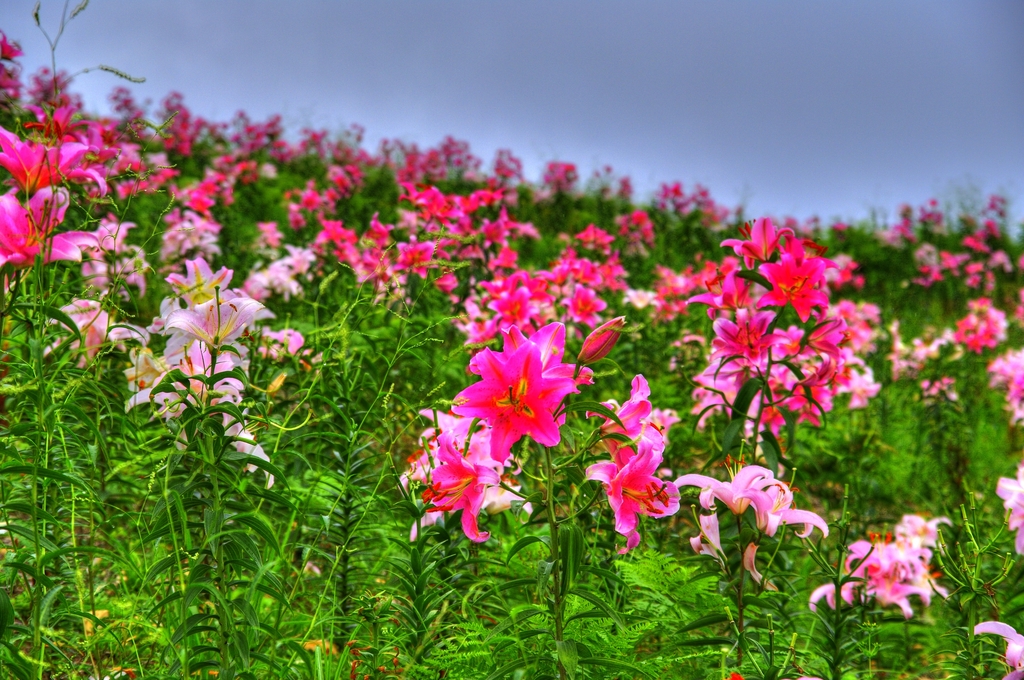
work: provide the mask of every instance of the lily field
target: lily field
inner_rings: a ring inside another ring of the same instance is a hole
[[[524,179],[521,160],[504,149],[486,164],[454,137],[428,148],[394,139],[366,149],[361,130],[285,132],[280,119],[208,121],[190,111],[180,93],[145,107],[123,86],[110,94],[114,118],[90,115],[64,72],[23,73],[18,44],[0,34],[0,439],[0,678],[180,678],[332,680],[707,678],[711,679],[1024,678],[1024,430],[1024,241],[1001,196],[901,207],[895,222],[833,223],[745,213],[715,201],[706,188],[670,182],[642,200],[610,167],[584,178],[572,162],[551,161],[539,181]]]

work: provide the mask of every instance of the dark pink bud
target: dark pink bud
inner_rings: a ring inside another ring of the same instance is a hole
[[[625,325],[625,317],[619,316],[597,327],[586,339],[577,360],[583,365],[595,363],[608,355],[617,342]]]

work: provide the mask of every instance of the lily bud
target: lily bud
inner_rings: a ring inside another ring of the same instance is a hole
[[[585,340],[577,359],[579,363],[584,365],[594,363],[607,356],[618,340],[625,325],[625,317],[619,316],[597,327]]]

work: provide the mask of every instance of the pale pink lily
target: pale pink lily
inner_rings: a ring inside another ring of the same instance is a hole
[[[716,501],[721,501],[735,514],[739,515],[744,513],[751,503],[751,491],[757,490],[774,481],[774,476],[770,470],[756,465],[749,465],[741,468],[730,482],[723,482],[708,476],[696,474],[683,475],[675,481],[676,487],[695,486],[701,489],[699,499],[702,507],[712,511],[716,509]]]
[[[1019,633],[1012,627],[1007,624],[996,621],[988,621],[977,624],[974,630],[974,634],[993,634],[1001,636],[1006,640],[1007,648],[1005,655],[1006,664],[1013,670],[1002,679],[1005,680],[1024,680],[1024,636]]]
[[[788,484],[775,478],[771,471],[763,467],[751,465],[742,467],[728,484],[703,475],[693,474],[685,475],[676,480],[677,487],[696,486],[701,488],[700,503],[705,509],[715,510],[716,501],[721,501],[735,514],[740,515],[753,505],[758,529],[770,536],[774,536],[782,524],[804,526],[797,535],[805,539],[816,526],[824,535],[828,536],[828,525],[821,517],[812,512],[792,508],[793,496]]]
[[[169,275],[165,279],[172,287],[177,295],[181,297],[190,305],[197,305],[213,300],[216,296],[218,287],[221,291],[225,291],[233,276],[233,270],[223,267],[215,273],[205,259],[201,257],[191,260],[186,260],[185,264],[186,272],[185,276],[176,272]]]
[[[250,298],[241,297],[219,303],[215,300],[210,300],[190,309],[180,309],[173,311],[167,316],[165,327],[181,331],[185,334],[201,341],[210,347],[219,347],[238,338],[248,326],[252,324],[258,312],[264,308],[262,304]]]
[[[996,494],[1004,501],[1004,508],[1010,511],[1008,523],[1010,530],[1017,531],[1015,546],[1017,554],[1024,554],[1024,462],[1018,466],[1016,478],[1000,478],[997,484]]]
[[[724,552],[721,544],[718,514],[699,515],[700,534],[690,538],[690,544],[695,553],[707,555],[716,559],[720,564],[724,564]]]

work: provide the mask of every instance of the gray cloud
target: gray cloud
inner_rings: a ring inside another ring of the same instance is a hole
[[[57,51],[58,65],[72,71],[104,62],[148,79],[134,90],[156,101],[172,89],[184,92],[186,103],[201,115],[224,120],[241,108],[258,118],[281,112],[289,124],[339,127],[355,121],[366,126],[370,142],[393,136],[429,146],[448,134],[465,139],[487,161],[498,147],[513,148],[535,178],[543,162],[555,158],[577,162],[585,172],[605,163],[632,177],[640,191],[651,192],[660,181],[704,182],[726,204],[745,199],[753,213],[862,217],[871,206],[893,209],[899,201],[920,202],[966,181],[1019,198],[1024,187],[1024,4],[1013,2],[748,2],[494,1],[264,2],[220,1],[159,3],[97,0],[69,27]],[[31,68],[49,59],[46,47],[30,19],[32,1],[7,0],[0,11],[4,30],[21,41]],[[102,109],[115,78],[91,72],[76,83],[91,109]],[[43,26],[54,26],[62,4],[49,2],[42,7]]]

